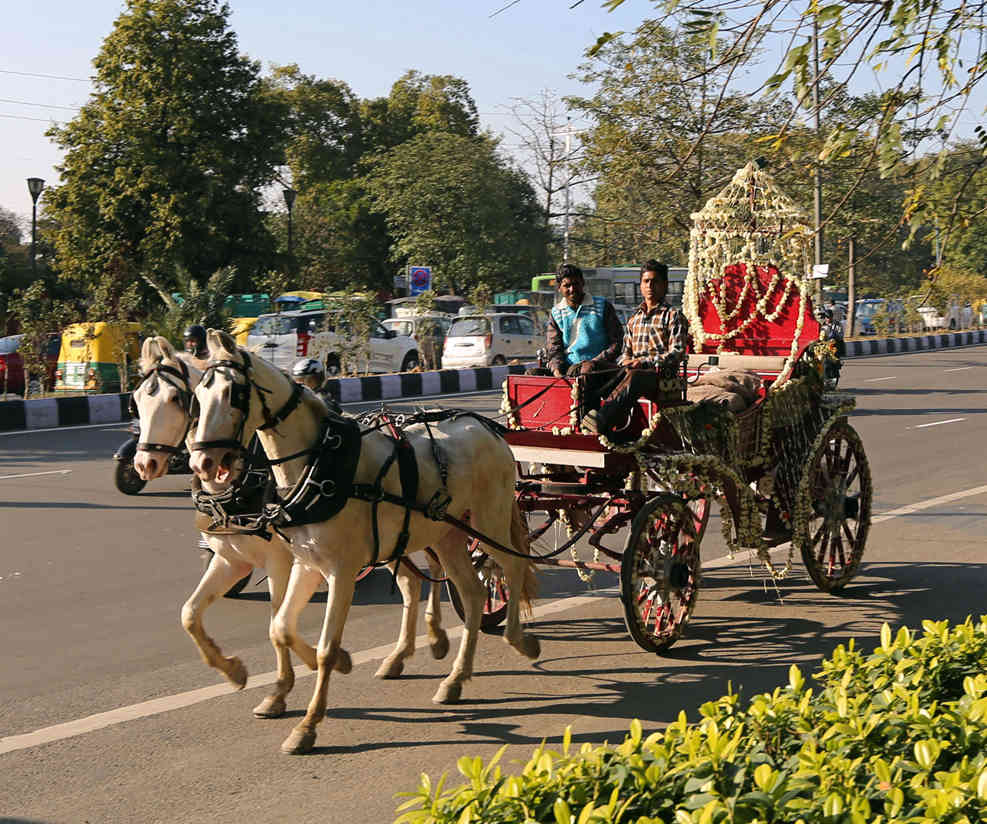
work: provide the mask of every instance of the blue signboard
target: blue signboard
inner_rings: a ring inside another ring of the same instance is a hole
[[[431,268],[420,266],[409,266],[408,280],[409,286],[409,292],[411,296],[415,296],[427,291],[431,288]]]

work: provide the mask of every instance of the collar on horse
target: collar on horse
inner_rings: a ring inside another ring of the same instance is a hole
[[[188,415],[191,408],[193,393],[190,382],[188,368],[184,361],[178,360],[180,371],[160,361],[146,373],[142,376],[144,381],[151,378],[148,384],[147,393],[152,396],[158,392],[159,382],[163,382],[171,386],[176,390],[178,402],[183,411]],[[189,426],[187,424],[186,429],[178,445],[163,444],[144,441],[137,442],[136,450],[141,451],[160,451],[172,454],[178,454],[184,451],[184,442],[187,435]],[[132,417],[139,418],[139,411],[131,393],[128,406],[128,410]],[[174,376],[180,383],[176,383],[165,376]]]

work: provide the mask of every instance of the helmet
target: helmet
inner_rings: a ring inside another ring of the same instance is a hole
[[[203,326],[197,324],[193,324],[186,327],[183,334],[186,350],[200,356],[206,354],[206,331]],[[194,348],[188,347],[191,341]]]
[[[303,358],[296,361],[293,366],[291,372],[293,377],[315,376],[320,378],[324,376],[325,371],[322,365],[318,360],[311,358]]]

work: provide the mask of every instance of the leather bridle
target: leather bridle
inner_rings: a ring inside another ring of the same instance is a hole
[[[194,395],[189,379],[189,371],[184,361],[178,360],[180,370],[160,362],[154,367],[144,374],[142,383],[147,382],[146,392],[150,396],[155,395],[159,388],[159,382],[164,382],[176,390],[178,403],[186,416],[190,416],[191,405]],[[137,451],[159,451],[171,454],[179,454],[184,450],[184,446],[139,441],[136,447]],[[129,411],[132,417],[139,417],[139,412],[132,393],[129,402]],[[179,443],[183,443],[187,435],[191,421],[191,418]],[[181,384],[168,379],[168,375],[175,377]]]
[[[244,432],[249,415],[251,394],[255,390],[261,405],[265,423],[258,427],[258,431],[273,429],[285,420],[299,405],[303,392],[302,387],[296,383],[292,383],[292,394],[278,412],[272,414],[264,396],[272,391],[258,385],[251,376],[252,363],[248,353],[240,349],[243,364],[232,360],[223,360],[212,362],[206,367],[200,384],[207,388],[211,386],[217,369],[226,368],[242,375],[244,379],[243,383],[238,382],[233,375],[229,376],[231,384],[230,408],[242,414],[232,437],[207,441],[193,441],[188,445],[192,451],[216,448],[226,448],[242,453],[248,452],[244,441]],[[193,425],[198,419],[200,410],[197,398],[193,392],[190,410]]]

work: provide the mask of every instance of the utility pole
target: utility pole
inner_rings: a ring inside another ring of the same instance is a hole
[[[570,124],[571,118],[567,117],[567,125],[565,131],[554,133],[554,136],[565,136],[565,142],[564,155],[566,163],[566,175],[564,189],[564,215],[563,238],[563,263],[568,262],[569,254],[570,226],[571,197],[570,193],[571,167],[570,157],[571,149],[571,139],[574,134],[578,134],[580,130],[573,130]]]
[[[813,201],[814,223],[814,263],[818,265],[823,263],[822,256],[823,250],[822,207],[822,189],[820,165],[818,156],[821,127],[819,83],[818,14],[814,14],[813,21],[813,55],[814,67],[813,90],[812,94],[814,114],[814,126],[816,142],[816,155],[814,161],[814,194]],[[815,285],[815,299],[818,305],[821,296],[822,286],[821,279],[817,279]]]
[[[855,311],[855,265],[856,261],[855,248],[855,238],[851,236],[848,242],[848,271],[847,314],[845,328],[847,337],[854,335]]]

